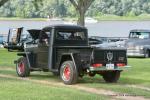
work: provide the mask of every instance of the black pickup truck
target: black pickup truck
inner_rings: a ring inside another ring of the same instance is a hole
[[[40,30],[34,29],[27,30],[27,32],[31,35],[26,38],[22,38],[23,34],[23,28],[19,28],[15,29],[9,31],[8,40],[7,44],[4,46],[10,51],[18,51],[18,56],[20,56],[20,58],[19,59],[15,61],[16,65],[16,69],[18,76],[22,77],[26,77],[30,75],[30,72],[35,71],[42,71],[46,72],[49,71],[53,73],[55,75],[60,75],[60,76],[62,80],[65,84],[73,84],[77,82],[78,78],[79,77],[83,77],[86,73],[90,76],[94,76],[96,74],[102,75],[105,81],[108,82],[117,82],[120,76],[121,71],[122,71],[130,66],[127,66],[126,48],[96,47],[89,46],[88,31],[85,27],[83,27],[72,25],[54,25],[52,26],[48,26]]]

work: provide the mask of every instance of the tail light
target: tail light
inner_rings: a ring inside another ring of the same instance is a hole
[[[92,64],[93,67],[97,68],[98,67],[102,67],[104,65],[100,63],[95,63],[97,64]]]
[[[125,63],[118,63],[116,64],[118,67],[122,67],[126,65]]]

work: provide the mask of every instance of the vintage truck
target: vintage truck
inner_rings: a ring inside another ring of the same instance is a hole
[[[24,34],[23,28],[12,29],[9,31],[7,44],[5,44],[5,48],[7,48],[9,52],[10,51],[17,51],[18,53],[17,55],[21,57],[18,60],[14,61],[16,65],[16,71],[19,77],[26,77],[30,75],[30,72],[35,71],[42,71],[46,72],[50,71],[51,72],[55,75],[59,75],[63,82],[68,85],[77,83],[78,79],[78,77],[82,77],[87,74],[90,76],[94,76],[96,74],[102,75],[105,81],[108,82],[117,82],[120,76],[120,73],[125,69],[130,68],[127,64],[126,50],[125,48],[99,47],[90,46],[89,43],[88,34],[88,30],[84,27],[73,25],[54,25],[50,26],[47,26],[40,30],[38,29],[31,29],[26,31],[26,33],[28,32],[29,33],[28,37],[24,37],[25,33]]]
[[[130,56],[139,57],[143,57],[147,58],[150,57],[150,30],[138,29],[133,29],[135,30],[131,30],[129,36],[128,40],[125,42],[125,46],[127,47],[127,55]]]

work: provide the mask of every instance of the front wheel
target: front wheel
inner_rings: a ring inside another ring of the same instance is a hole
[[[120,71],[109,71],[111,72],[106,72],[102,75],[104,80],[109,83],[117,82],[119,80],[120,76]]]
[[[22,57],[20,58],[19,58],[17,63],[16,66],[16,71],[18,76],[21,77],[26,77],[30,75],[30,71],[29,66],[28,66],[26,57]]]
[[[149,51],[147,50],[144,55],[145,58],[148,58],[149,56]]]
[[[78,78],[78,71],[73,62],[74,61],[66,61],[61,65],[60,72],[60,76],[62,80],[64,83],[65,84],[69,85],[74,84],[77,82]]]

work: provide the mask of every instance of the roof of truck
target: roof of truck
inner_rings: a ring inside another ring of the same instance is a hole
[[[44,29],[54,28],[67,29],[75,29],[79,30],[86,29],[85,27],[77,25],[66,25],[62,24],[58,24],[56,25],[50,25],[43,28]]]
[[[150,30],[144,29],[134,29],[129,32],[150,32]]]

